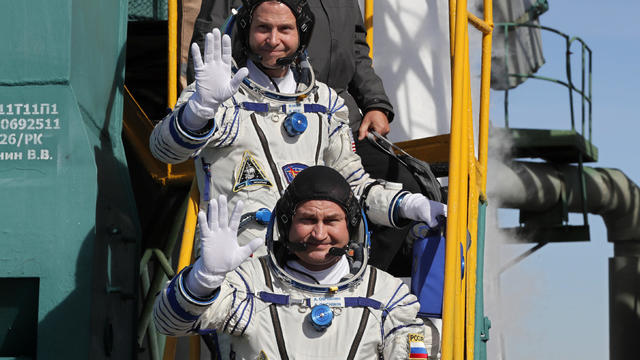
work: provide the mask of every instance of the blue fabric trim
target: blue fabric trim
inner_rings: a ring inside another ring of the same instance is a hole
[[[234,333],[236,330],[242,318],[243,318],[246,311],[247,307],[251,301],[251,299],[250,297],[246,297],[242,302],[244,305],[243,309],[238,318],[238,319],[234,325],[233,330],[232,328],[231,333]]]
[[[345,307],[369,307],[375,309],[380,309],[383,305],[378,301],[370,298],[362,297],[344,297]],[[291,305],[291,299],[289,295],[283,295],[262,291],[257,295],[262,301],[271,303],[279,305]],[[306,298],[308,299],[304,299],[304,303],[307,307],[311,307],[311,298]]]
[[[159,317],[157,313],[157,308],[154,308],[154,313],[155,322],[156,326],[160,326],[165,333],[171,333],[172,330],[179,330],[179,327],[169,320],[169,314],[168,309],[166,303],[164,303],[164,299],[161,299],[159,306],[163,306],[167,310],[161,311],[165,318],[167,318],[166,320]]]
[[[286,295],[276,294],[263,291],[261,291],[258,295],[261,300],[267,302],[274,303],[280,305],[289,305],[290,297],[291,296]]]
[[[350,178],[358,172],[364,169],[360,168],[354,171],[345,178],[348,182]]]
[[[225,111],[223,115],[223,117],[221,121],[221,125],[224,124],[225,124],[224,130],[222,132],[219,137],[220,138],[225,135],[226,132],[227,134],[228,135],[218,142],[219,146],[220,145],[224,143],[230,134],[233,126],[233,121],[231,125],[225,123],[224,121],[226,118],[227,112]],[[229,130],[229,133],[226,131]]]
[[[240,334],[242,337],[246,331],[246,330],[251,322],[253,313],[254,305],[254,298],[253,294],[250,294],[250,303],[249,316],[246,322],[245,326],[242,330]],[[244,316],[244,311],[243,314]]]
[[[210,190],[211,178],[210,164],[204,162],[204,161],[201,157],[200,159],[201,165],[205,176],[205,180],[203,192],[203,196],[204,200],[208,202],[211,198]]]
[[[331,138],[335,133],[341,129],[343,125],[341,124],[335,128],[329,135],[329,138]]]
[[[234,311],[228,318],[223,328],[223,331],[226,332],[229,325],[231,321],[238,311],[241,305],[243,304],[244,300],[237,305]]]
[[[362,297],[345,297],[345,306],[348,307],[369,307],[375,309],[379,309],[383,306],[380,302],[370,298]]]
[[[182,133],[178,128],[176,117],[172,114],[169,125],[169,131],[172,138],[177,144],[183,147],[188,149],[193,150],[197,149],[203,145],[201,143],[195,144],[189,143],[183,140],[179,132]]]
[[[335,109],[330,113],[333,114],[337,112],[345,106],[345,104],[342,104],[341,106],[336,109]]]
[[[389,300],[385,306],[385,308],[389,308],[389,304],[393,301],[398,292],[401,288],[403,284],[400,284],[395,291],[393,295]]]
[[[190,293],[184,284],[183,280],[184,276],[183,275],[187,273],[192,268],[187,266],[180,274],[178,281],[179,288],[182,296],[188,301],[193,304],[199,306],[207,306],[212,304],[217,298],[220,292],[219,288],[215,289],[211,297],[203,298],[198,297]]]
[[[247,282],[239,271],[235,269],[235,272],[240,278],[243,282],[246,288],[247,297],[239,303],[231,316],[227,320],[225,323],[224,330],[225,332],[230,323],[231,319],[235,316],[239,309],[242,304],[245,303],[245,305],[240,315],[239,319],[234,326],[231,332],[234,332],[243,316],[249,301],[252,303],[251,310],[253,312],[253,295],[250,290],[249,286]],[[243,334],[246,329],[249,324],[251,319],[251,313],[250,316],[245,327],[242,331]],[[234,303],[235,301],[235,290],[234,292]]]
[[[330,107],[332,96],[332,91],[331,87],[328,87],[329,92],[329,96],[328,103],[327,102],[328,107]],[[337,97],[337,92],[336,95]],[[330,113],[330,110],[329,111]]]
[[[400,216],[399,213],[399,209],[403,199],[410,192],[404,192],[399,194],[396,194],[397,199],[394,201],[392,199],[391,206],[392,218],[393,222],[390,223],[393,224],[397,224],[399,221]]]
[[[258,112],[265,112],[265,113],[269,111],[269,107],[267,103],[244,102],[243,103],[242,101],[241,106],[241,107],[246,110]]]
[[[235,270],[235,271],[243,282],[244,283],[247,294],[251,293],[251,290],[249,286],[247,281],[246,280],[238,270]]]
[[[387,308],[389,312],[395,308],[397,304],[409,295],[409,293],[407,293],[399,299],[389,306]]]
[[[232,124],[232,128],[236,128],[234,129],[236,130],[234,136],[229,143],[229,145],[233,144],[235,141],[239,133],[239,121],[238,119],[239,111],[240,110],[236,109],[234,111],[234,118]]]
[[[265,113],[270,111],[269,103],[244,102],[242,102],[239,107],[245,110]],[[327,107],[320,104],[302,104],[303,111],[306,113],[327,113]],[[286,112],[287,105],[283,105],[279,108],[282,112]]]
[[[205,128],[208,126],[212,126],[206,134],[197,133],[190,130],[186,128],[182,122],[182,114],[186,105],[186,103],[178,109],[177,117],[173,116],[175,119],[176,117],[175,125],[177,129],[183,136],[192,141],[200,142],[210,137],[216,130],[215,116],[214,114],[214,118],[208,120]]]
[[[188,321],[193,321],[197,320],[200,316],[193,315],[188,312],[180,306],[176,296],[176,292],[177,280],[181,276],[182,272],[174,277],[170,283],[167,289],[166,294],[170,306],[173,312],[174,312],[181,318]]]
[[[333,104],[330,105],[330,109],[329,112],[331,113],[335,112],[333,110],[335,107],[338,101],[339,97],[337,91],[336,93],[336,97],[333,103]],[[330,104],[331,102],[331,94],[332,90],[331,88],[327,88],[329,89],[330,97]]]
[[[357,181],[361,179],[367,174],[364,170],[363,168],[363,171],[361,175],[357,178],[351,179],[351,181]]]
[[[396,208],[399,204],[399,198],[400,196],[404,197],[405,195],[409,193],[410,192],[404,191],[399,191],[392,199],[391,203],[390,201],[390,206],[388,210],[388,218],[389,222],[392,226],[397,227],[399,217],[396,213],[395,207]]]
[[[159,143],[160,142],[161,147],[160,145],[159,147],[157,142],[154,147],[161,152],[165,157],[170,158],[177,160],[179,160],[182,158],[177,154],[175,153],[167,143],[163,137],[157,137]]]
[[[161,333],[164,334],[171,334],[173,331],[173,329],[169,328],[165,325],[163,320],[159,319],[156,314],[154,322],[154,325],[158,331],[159,329]]]
[[[161,297],[160,305],[160,310],[166,319],[165,323],[166,327],[175,329],[179,329],[179,324],[177,324],[172,320],[175,320],[172,315],[170,311],[170,306],[168,303],[168,299]]]
[[[163,148],[156,143],[153,144],[153,149],[157,154],[161,154],[163,158],[172,160],[177,161],[181,160],[176,156],[172,156],[166,152],[166,148]]]
[[[327,108],[324,106],[320,104],[304,104],[304,112],[309,113],[325,113],[327,112]]]

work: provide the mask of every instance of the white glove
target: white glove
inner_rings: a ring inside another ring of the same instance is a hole
[[[433,228],[438,226],[437,216],[442,215],[446,217],[447,215],[447,208],[446,204],[430,200],[423,195],[418,193],[411,194],[407,194],[402,200],[399,207],[399,213],[401,217],[417,221],[424,221],[429,227]]]
[[[230,37],[226,34],[220,39],[220,29],[215,29],[210,33],[206,34],[205,40],[204,63],[200,51],[199,47],[196,43],[192,43],[191,50],[195,74],[196,90],[190,98],[182,116],[183,124],[191,130],[198,130],[204,127],[209,119],[213,118],[219,105],[234,95],[237,91],[242,81],[249,73],[246,67],[241,68],[232,76],[231,66],[232,62],[232,50]]]
[[[218,202],[214,199],[210,200],[208,208],[208,217],[202,209],[198,215],[201,241],[200,246],[201,255],[194,264],[186,279],[186,286],[195,296],[206,297],[221,285],[226,274],[235,269],[255,251],[264,244],[264,240],[260,238],[255,239],[240,248],[237,241],[237,231],[243,208],[243,203],[239,200],[229,219],[228,215],[226,195],[220,195]]]

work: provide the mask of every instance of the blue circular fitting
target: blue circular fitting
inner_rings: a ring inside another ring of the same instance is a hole
[[[305,115],[297,112],[294,112],[287,115],[284,121],[284,126],[289,136],[296,136],[302,134],[306,130],[307,126],[307,119]]]
[[[311,323],[317,331],[325,331],[331,324],[334,316],[333,311],[329,306],[324,304],[320,304],[313,307],[311,311],[310,318]]]
[[[262,225],[265,225],[269,223],[271,216],[271,211],[267,208],[261,208],[257,210],[255,214],[255,218],[256,222]]]

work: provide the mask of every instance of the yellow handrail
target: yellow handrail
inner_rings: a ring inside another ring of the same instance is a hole
[[[484,19],[480,19],[468,12],[466,0],[450,0],[450,29],[452,69],[452,93],[449,178],[448,219],[446,239],[445,278],[443,308],[442,359],[451,360],[474,359],[476,278],[477,260],[478,206],[480,201],[486,201],[486,174],[487,164],[488,118],[491,40],[493,26],[491,0],[484,0]],[[470,23],[483,33],[480,106],[478,145],[478,159],[475,153],[469,53],[469,40],[468,27]],[[465,265],[463,274],[461,270],[463,257]]]
[[[364,21],[366,32],[366,41],[369,47],[369,57],[373,60],[373,0],[365,0]]]
[[[178,20],[178,0],[168,0],[168,84],[167,82],[168,90],[167,104],[168,108],[172,108],[175,106],[177,99],[177,63],[178,59],[177,54],[178,53],[177,46]]]
[[[189,195],[189,201],[187,208],[183,230],[176,274],[180,272],[182,269],[191,264],[193,256],[193,249],[195,232],[197,221],[197,215],[199,207],[199,192],[196,179],[194,176]],[[173,337],[167,337],[165,344],[165,349],[163,359],[168,360],[175,359],[175,355],[177,338]],[[189,359],[199,359],[200,355],[200,349],[199,336],[192,336],[189,341],[190,346]]]

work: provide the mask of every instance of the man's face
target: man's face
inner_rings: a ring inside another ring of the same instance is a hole
[[[344,248],[349,242],[349,235],[347,227],[346,215],[343,209],[337,204],[331,201],[325,200],[310,200],[299,205],[293,217],[289,235],[289,241],[296,243],[306,243],[307,247],[305,251],[294,252],[303,266],[314,271],[326,269],[338,261],[339,257],[329,255],[328,253],[331,247]]]
[[[254,53],[262,57],[262,66],[267,69],[266,74],[273,77],[282,77],[286,72],[286,68],[276,65],[276,60],[294,54],[298,47],[299,40],[295,17],[289,8],[283,3],[271,1],[267,1],[259,5],[254,11],[249,33],[249,46]]]

